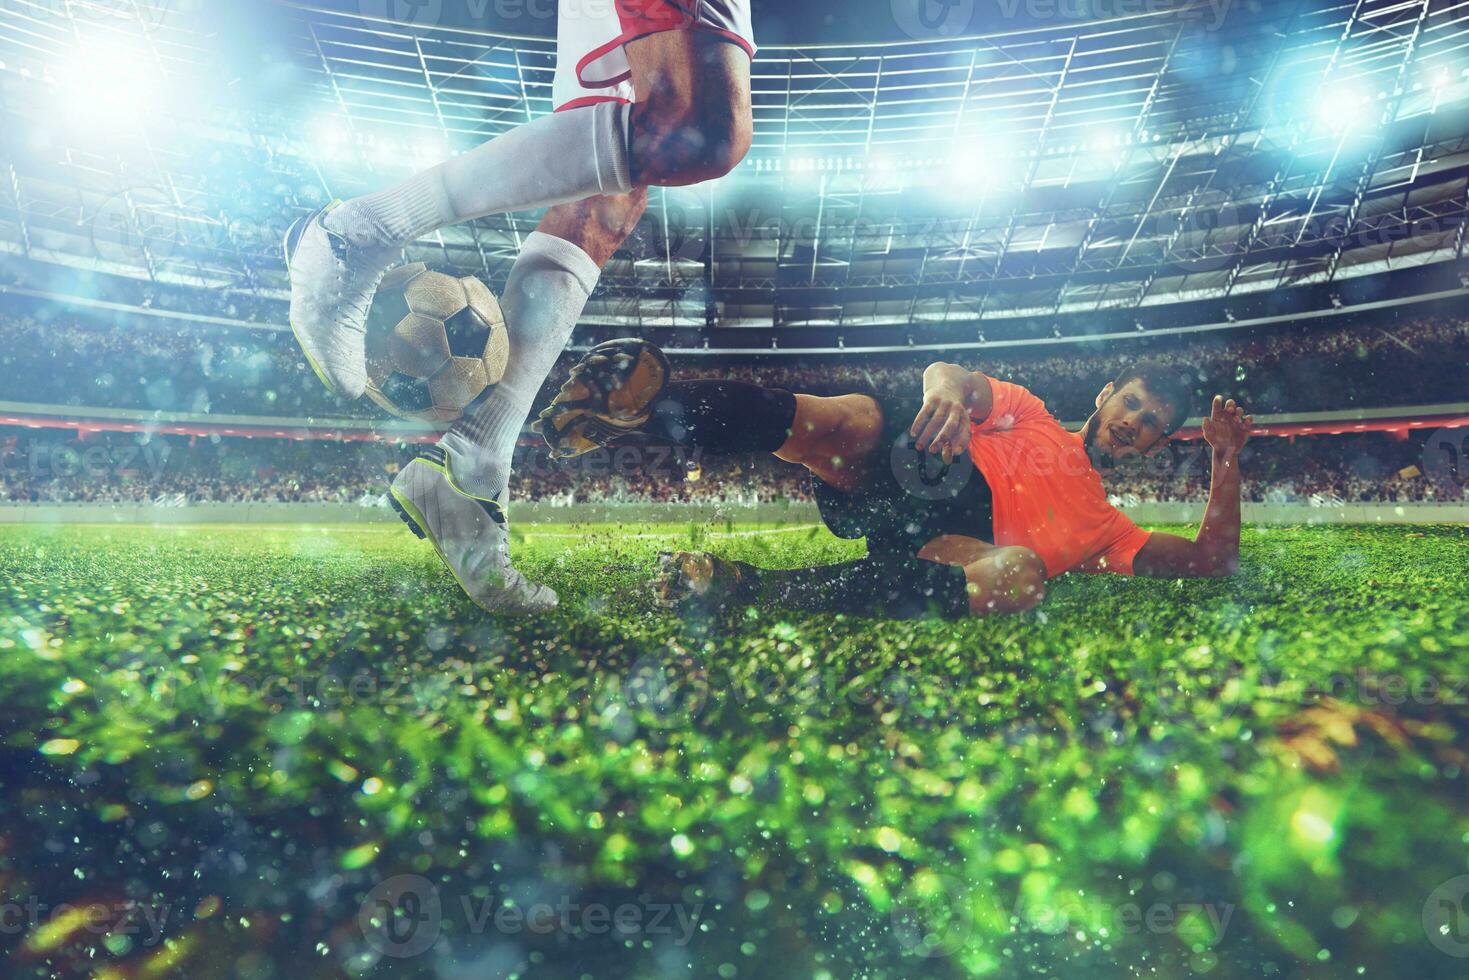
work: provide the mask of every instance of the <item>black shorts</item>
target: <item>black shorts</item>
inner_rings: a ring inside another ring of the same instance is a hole
[[[993,502],[989,485],[967,454],[946,466],[936,454],[914,450],[909,429],[921,406],[921,401],[880,397],[872,388],[843,392],[868,395],[877,401],[883,415],[883,441],[866,462],[860,490],[847,494],[812,476],[812,490],[823,521],[835,536],[852,539],[867,537],[869,555],[910,558],[934,537],[951,533],[993,542]]]

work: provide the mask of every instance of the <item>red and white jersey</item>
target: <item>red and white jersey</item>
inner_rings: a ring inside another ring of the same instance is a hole
[[[749,0],[558,0],[556,68],[553,85],[553,103],[557,111],[599,101],[636,101],[625,44],[638,38],[670,30],[700,30],[713,32],[741,46],[752,58],[755,52]]]

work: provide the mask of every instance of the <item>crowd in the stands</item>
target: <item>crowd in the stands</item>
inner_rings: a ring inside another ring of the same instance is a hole
[[[1000,347],[956,352],[948,358],[1029,387],[1062,419],[1084,419],[1097,390],[1128,363],[1143,356],[1176,368],[1204,394],[1222,391],[1241,399],[1258,414],[1461,401],[1469,395],[1469,318],[1439,315],[1396,320],[1387,314],[1380,322],[1338,326],[1288,325],[1269,332],[1155,337],[1091,346]],[[0,401],[147,410],[151,412],[327,418],[379,416],[380,412],[367,400],[349,404],[325,392],[288,335],[272,330],[227,332],[184,321],[140,321],[123,324],[91,324],[69,317],[0,316]],[[918,394],[923,367],[939,355],[907,354],[810,358],[783,356],[749,359],[686,357],[675,364],[680,377],[732,376],[799,390],[829,390],[862,385],[904,397]],[[548,399],[575,359],[572,354],[561,361],[541,396]]]
[[[812,392],[857,382],[897,396],[915,396],[921,389],[922,369],[934,359],[952,360],[1031,389],[1059,419],[1080,421],[1090,414],[1097,390],[1140,357],[1176,369],[1194,384],[1201,397],[1221,391],[1249,405],[1256,414],[1337,410],[1360,406],[1420,405],[1469,399],[1469,318],[1426,317],[1382,326],[1281,331],[1250,336],[1213,336],[1166,344],[1164,337],[1150,342],[1037,349],[1048,353],[1019,353],[1016,348],[957,352],[950,356],[903,357],[902,361],[852,358],[839,363],[768,359],[759,364],[679,363],[680,376],[726,376]]]
[[[0,428],[0,502],[71,503],[128,502],[186,503],[223,502],[302,502],[377,503],[402,462],[411,457],[412,449],[379,442],[336,443],[274,439],[155,437],[142,440],[131,434],[93,434],[80,441],[72,433]],[[757,503],[804,496],[804,472],[776,461],[714,459],[663,448],[629,449],[591,453],[570,462],[553,463],[541,447],[528,445],[518,452],[512,499],[541,499],[553,505],[577,502],[674,501]]]
[[[1247,446],[1241,462],[1243,500],[1264,503],[1307,502],[1322,505],[1359,502],[1390,503],[1469,501],[1469,469],[1432,465],[1426,461],[1425,445],[1429,438],[1426,432],[1399,439],[1384,433],[1300,437],[1292,440],[1259,436]],[[1108,491],[1127,501],[1174,501],[1201,502],[1207,500],[1210,480],[1209,454],[1204,444],[1198,440],[1176,443],[1163,453],[1120,470],[1107,478]]]
[[[93,434],[79,441],[73,432],[0,428],[0,502],[68,503],[339,502],[379,506],[389,481],[413,448],[374,442],[341,444],[270,439],[163,437],[145,438],[129,434]],[[729,459],[660,448],[630,448],[592,453],[568,462],[552,463],[540,446],[526,445],[520,450],[511,487],[512,501],[538,500],[550,506],[584,503],[700,502],[739,505],[810,499],[806,471],[770,457]],[[1469,499],[1469,468],[1436,467],[1425,461],[1426,431],[1403,438],[1381,433],[1296,438],[1259,437],[1252,441],[1242,462],[1245,500],[1260,502],[1305,502],[1323,506],[1352,502],[1455,501]],[[1209,484],[1209,452],[1199,441],[1186,441],[1106,475],[1108,491],[1122,503],[1205,500]]]
[[[95,324],[73,319],[0,318],[0,401],[144,410],[163,413],[306,417],[371,417],[378,413],[369,402],[349,403],[330,395],[315,377],[290,338],[270,329],[257,335],[209,330],[185,321],[169,328],[142,321],[132,328]]]
[[[1359,405],[1418,405],[1469,401],[1469,317],[1440,315],[1396,318],[1386,314],[1380,322],[1279,328],[1270,333],[1200,335],[1061,347],[999,348],[956,353],[951,358],[1029,387],[1063,420],[1082,420],[1102,384],[1135,358],[1145,356],[1188,375],[1202,395],[1221,391],[1241,399],[1255,414],[1343,409]],[[0,402],[145,410],[165,417],[185,413],[328,419],[377,413],[367,402],[346,404],[323,391],[287,334],[215,330],[184,321],[117,324],[13,314],[0,317]],[[375,501],[404,455],[401,448],[373,442],[340,444],[259,440],[94,435],[80,443],[72,432],[0,429],[0,501]],[[555,503],[628,500],[752,502],[806,497],[803,472],[773,460],[735,461],[635,454],[595,454],[568,465],[553,465],[528,444],[518,464],[511,496]],[[1246,466],[1245,496],[1250,500],[1407,501],[1460,496],[1417,471],[1423,438],[1402,442],[1383,436],[1257,440]],[[859,386],[907,399],[920,393],[922,368],[935,356],[914,354],[815,359],[770,356],[762,359],[686,357],[675,364],[679,377],[732,377],[801,390],[837,390]],[[1193,442],[1108,479],[1110,490],[1126,500],[1202,500],[1208,491],[1207,462]],[[575,356],[567,356],[547,383],[543,403],[562,380]]]

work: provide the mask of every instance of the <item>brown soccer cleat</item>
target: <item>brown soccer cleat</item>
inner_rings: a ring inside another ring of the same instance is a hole
[[[541,414],[531,428],[543,436],[556,459],[568,459],[601,447],[639,441],[647,437],[639,429],[649,421],[652,405],[668,384],[672,369],[666,356],[656,345],[633,337],[600,343],[573,367],[569,378],[551,404]]]
[[[651,582],[657,605],[668,609],[722,611],[751,604],[754,597],[752,575],[753,567],[745,563],[723,559],[712,554],[696,552],[660,552],[658,556],[658,573]]]

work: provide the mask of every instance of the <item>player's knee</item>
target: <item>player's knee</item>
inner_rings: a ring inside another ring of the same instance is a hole
[[[714,179],[727,174],[733,170],[743,161],[752,143],[753,127],[748,105],[742,111],[733,107],[717,116],[714,125],[705,127],[706,150],[701,161],[702,168],[708,175],[702,179]]]
[[[1037,553],[1030,549],[1021,547],[1005,548],[1008,553],[1002,560],[1007,563],[1007,584],[1012,599],[1020,609],[1034,608],[1045,598],[1047,571],[1044,562]]]
[[[880,440],[883,420],[881,409],[871,397],[856,395],[845,395],[818,399],[822,408],[815,426],[814,452],[834,468],[859,468]]]
[[[1047,577],[1045,564],[1038,554],[1029,548],[1010,546],[996,549],[965,569],[970,582],[969,614],[976,616],[1027,611],[1039,605],[1045,597]]]
[[[869,396],[843,396],[842,412],[838,419],[837,444],[854,460],[863,459],[875,448],[881,439],[883,424],[883,415],[880,405]]]
[[[840,417],[829,398],[796,393],[796,411],[788,438],[776,454],[789,462],[808,465],[829,455],[833,435],[839,423]]]
[[[648,131],[647,137],[635,141],[634,155],[641,176],[646,182],[672,185],[688,185],[718,178],[732,171],[743,159],[751,144],[753,128],[748,101],[722,93],[705,95],[680,93],[651,99],[643,105],[638,125]]]
[[[679,123],[681,143],[685,151],[671,177],[690,184],[716,179],[729,173],[741,162],[750,146],[751,136],[748,119],[740,120],[727,111],[728,107],[721,106],[715,113],[700,112],[683,118]]]

